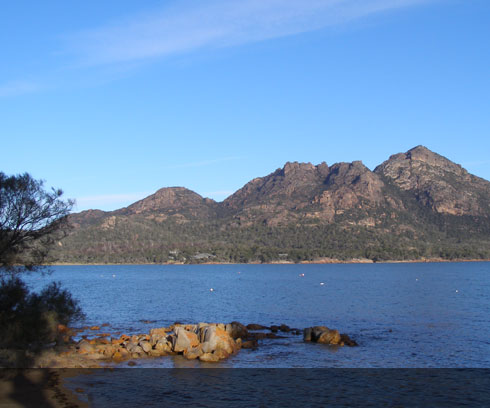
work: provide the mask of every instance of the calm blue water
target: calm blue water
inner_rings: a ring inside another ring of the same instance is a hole
[[[244,350],[223,363],[222,367],[364,367],[490,367],[490,262],[469,263],[307,265],[213,265],[53,266],[53,274],[43,277],[33,275],[28,278],[31,287],[38,288],[52,280],[58,280],[78,298],[87,316],[83,325],[110,323],[109,332],[146,333],[153,327],[166,326],[176,321],[184,323],[239,321],[243,323],[282,324],[300,328],[316,325],[325,325],[348,334],[361,345],[356,348],[336,348],[322,345],[303,343],[302,336],[288,336],[283,339],[262,341],[258,351]],[[203,366],[198,361],[188,362],[179,357],[139,360],[139,367],[174,367]],[[141,320],[156,321],[148,325]]]

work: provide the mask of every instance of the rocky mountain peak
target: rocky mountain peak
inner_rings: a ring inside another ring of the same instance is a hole
[[[399,178],[403,175],[407,176],[407,172],[413,173],[419,171],[429,170],[440,175],[444,172],[450,172],[463,177],[469,173],[458,164],[457,164],[421,145],[419,145],[409,150],[405,153],[401,153],[393,155],[375,169],[375,172],[381,173],[395,180],[400,179],[400,187],[407,189],[408,185]]]
[[[158,190],[153,194],[117,212],[125,215],[130,214],[151,213],[172,214],[177,213],[190,214],[193,216],[205,216],[216,203],[210,199],[205,199],[198,194],[184,187],[167,187]]]
[[[290,176],[299,173],[313,172],[316,170],[316,166],[310,163],[288,162],[284,165],[284,166],[282,170],[283,175],[288,176]]]
[[[395,154],[375,169],[375,173],[388,178],[404,191],[412,191],[420,202],[438,212],[454,215],[483,215],[488,213],[488,206],[486,197],[490,196],[489,183],[470,174],[459,165],[423,146],[418,146],[404,153]]]

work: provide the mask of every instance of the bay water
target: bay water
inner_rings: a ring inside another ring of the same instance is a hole
[[[238,354],[219,364],[220,367],[285,368],[303,367],[314,368],[393,368],[473,368],[490,367],[490,262],[467,262],[461,263],[340,264],[230,265],[129,265],[53,266],[51,275],[28,275],[27,282],[34,289],[40,288],[50,281],[59,281],[79,300],[87,319],[78,325],[100,325],[109,323],[104,332],[129,334],[148,333],[151,328],[167,326],[177,321],[182,323],[223,322],[257,323],[268,326],[284,324],[300,329],[316,325],[325,325],[347,334],[359,343],[359,347],[334,347],[303,342],[302,336],[279,332],[283,338],[260,341],[258,350],[241,350]],[[199,361],[187,361],[177,356],[138,360],[138,367],[203,367]]]

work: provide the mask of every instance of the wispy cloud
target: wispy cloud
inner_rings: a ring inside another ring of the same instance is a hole
[[[259,41],[307,32],[365,17],[380,12],[426,3],[434,0],[209,0],[205,1],[183,0],[163,9],[155,10],[150,14],[145,14],[123,20],[112,24],[77,33],[68,38],[69,47],[83,63],[91,65],[108,64],[137,61],[187,52],[207,47],[225,47]]]
[[[21,95],[35,92],[40,90],[41,86],[36,83],[28,81],[10,81],[0,85],[0,97],[9,97]]]
[[[231,156],[233,157],[227,157],[209,160],[194,162],[185,163],[174,165],[167,167],[170,169],[188,168],[195,167],[202,167],[212,165],[218,163],[224,162],[244,159],[246,157],[235,156]]]

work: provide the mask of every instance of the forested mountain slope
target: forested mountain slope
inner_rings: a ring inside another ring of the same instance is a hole
[[[422,146],[418,146],[406,152],[394,155],[372,171],[360,162],[328,164],[290,163],[268,175],[253,180],[222,202],[216,202],[182,187],[162,188],[154,194],[125,208],[110,212],[92,210],[70,215],[73,231],[58,245],[58,255],[62,262],[95,262],[126,263],[155,262],[236,262],[307,261],[329,258],[343,259],[364,258],[375,260],[402,260],[426,258],[464,259],[475,258],[490,258],[490,182],[470,174],[460,166]]]

